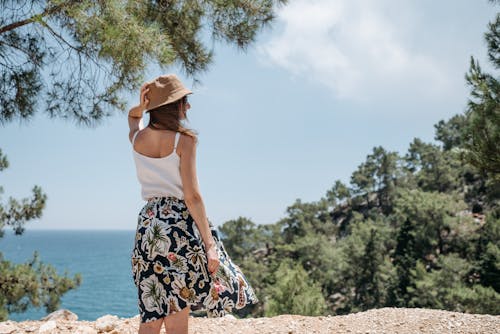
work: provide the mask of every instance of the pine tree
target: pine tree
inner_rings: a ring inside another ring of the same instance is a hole
[[[496,181],[500,182],[500,143],[500,82],[498,76],[493,75],[483,72],[478,61],[471,57],[469,71],[466,75],[466,80],[471,89],[471,96],[468,103],[468,107],[465,114],[467,119],[467,126],[464,137],[466,151],[465,156],[473,165],[477,167],[484,173],[490,173]],[[500,67],[500,13],[497,13],[495,20],[488,25],[489,31],[484,35],[488,46],[488,54],[489,58],[497,71]]]
[[[47,312],[55,311],[59,306],[61,296],[68,291],[79,286],[81,282],[81,277],[78,273],[71,279],[66,273],[61,277],[52,266],[43,263],[39,260],[38,253],[35,252],[32,259],[25,263],[19,264],[14,264],[4,258],[0,252],[0,321],[6,320],[9,313],[26,311],[30,305],[37,307],[44,306]],[[24,225],[27,221],[40,218],[46,202],[47,196],[42,192],[40,187],[34,186],[32,197],[18,200],[11,197],[6,205],[0,203],[0,239],[3,235],[5,226],[13,229],[16,235],[22,234],[24,230]],[[0,172],[9,166],[7,157],[0,151]],[[4,192],[0,186],[0,195]]]
[[[326,310],[327,306],[321,290],[318,284],[310,279],[307,273],[300,264],[295,264],[285,259],[280,265],[275,273],[275,283],[267,290],[267,295],[270,300],[265,313],[267,317],[283,314],[296,314],[314,316],[319,315],[323,315]]]
[[[51,117],[70,119],[82,124],[94,125],[115,110],[124,110],[125,104],[121,96],[123,91],[137,89],[143,80],[142,76],[149,65],[158,65],[165,71],[169,65],[179,64],[185,73],[196,78],[199,73],[206,71],[213,60],[214,52],[207,46],[202,33],[208,33],[214,41],[228,42],[243,50],[255,41],[258,32],[274,20],[276,6],[284,4],[287,0],[229,0],[217,1],[195,0],[190,1],[108,0],[104,1],[78,0],[65,1],[60,0],[30,1],[6,0],[0,2],[0,124],[16,119],[29,119],[38,111],[44,111]]]

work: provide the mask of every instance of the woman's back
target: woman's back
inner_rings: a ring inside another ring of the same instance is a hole
[[[133,136],[132,141],[133,153],[138,179],[141,185],[142,198],[146,200],[155,197],[164,197],[173,196],[183,200],[184,195],[180,171],[180,157],[178,147],[180,133],[167,130],[154,130],[146,128],[137,132]]]
[[[144,156],[152,158],[163,158],[168,156],[173,153],[173,151],[175,144],[175,138],[176,132],[169,130],[154,130],[147,127],[137,133],[133,146],[134,151]],[[176,150],[177,155],[179,155],[179,149]]]

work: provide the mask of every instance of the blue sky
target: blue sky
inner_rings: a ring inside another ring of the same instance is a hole
[[[487,70],[486,49],[483,37],[488,22],[493,19],[497,10],[485,0],[434,1],[344,0],[293,0],[279,11],[277,20],[273,26],[261,32],[255,44],[245,54],[232,46],[215,43],[215,61],[208,73],[201,75],[201,84],[193,87],[191,79],[178,75],[194,92],[190,99],[189,126],[199,132],[197,163],[199,181],[208,216],[216,226],[239,216],[247,217],[258,224],[274,223],[285,215],[286,208],[296,200],[313,201],[320,199],[338,178],[348,184],[351,174],[376,145],[404,154],[413,138],[418,137],[428,142],[434,141],[434,124],[464,111],[468,94],[464,78],[473,54]],[[135,229],[137,213],[144,203],[141,199],[129,142],[126,114],[117,113],[95,128],[83,128],[61,120],[49,120],[41,114],[28,124],[10,123],[0,128],[0,147],[9,160],[11,166],[0,174],[0,185],[4,186],[3,203],[10,195],[18,198],[28,196],[33,185],[40,185],[49,198],[42,219],[28,223],[26,229]],[[150,79],[160,73],[150,69],[146,77]],[[136,103],[137,97],[129,95],[129,107]],[[178,73],[178,68],[173,67],[167,72]]]

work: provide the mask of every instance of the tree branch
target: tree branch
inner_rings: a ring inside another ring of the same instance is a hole
[[[49,30],[50,33],[57,39],[58,39],[68,46],[70,48],[76,51],[78,55],[81,51],[82,52],[84,51],[76,47],[67,41],[50,26],[49,27],[48,23],[42,20],[40,20],[41,25]]]
[[[40,19],[44,17],[52,14],[58,11],[62,8],[63,8],[65,4],[61,4],[45,10],[45,11],[39,14],[34,15],[31,17],[27,19],[16,22],[0,27],[0,34],[2,34],[6,32],[20,27],[31,23],[39,21]]]

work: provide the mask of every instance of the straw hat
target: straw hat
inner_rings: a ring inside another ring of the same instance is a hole
[[[175,74],[169,74],[167,75],[163,75],[158,77],[148,84],[149,91],[147,95],[149,102],[147,111],[149,111],[156,108],[176,101],[187,95],[193,93],[189,89],[185,88],[181,82]]]

